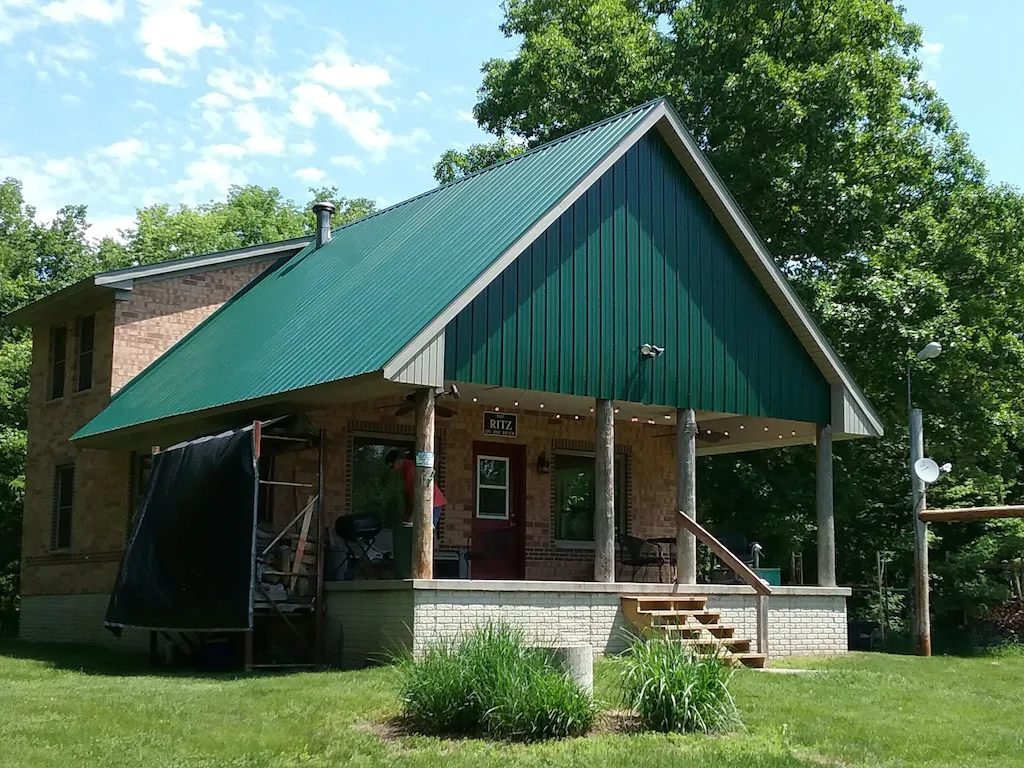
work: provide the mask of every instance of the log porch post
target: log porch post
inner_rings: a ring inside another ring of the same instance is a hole
[[[817,522],[817,585],[823,587],[835,587],[837,583],[836,578],[836,551],[833,494],[833,472],[832,429],[830,425],[818,425],[816,445],[816,500]]]
[[[433,388],[422,388],[416,397],[415,450],[415,483],[412,507],[413,531],[411,574],[414,579],[432,579],[433,531],[433,491],[434,469],[435,413],[435,392]]]
[[[594,528],[595,550],[594,578],[595,582],[615,582],[615,570],[614,441],[614,409],[612,400],[597,399],[595,404],[596,424],[595,455],[595,511]]]
[[[696,440],[697,427],[694,409],[677,409],[677,510],[696,521]],[[676,534],[676,583],[686,585],[696,584],[696,566],[697,556],[695,536],[678,519]]]

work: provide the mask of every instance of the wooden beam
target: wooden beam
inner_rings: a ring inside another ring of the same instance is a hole
[[[757,652],[767,655],[769,643],[768,636],[768,595],[758,594],[756,598],[756,642]]]
[[[682,516],[696,522],[696,437],[697,427],[694,409],[677,409],[677,506]],[[678,520],[676,534],[676,583],[681,584],[696,584],[696,539],[693,532],[684,525],[682,520]]]
[[[594,582],[609,583],[615,581],[615,555],[614,456],[614,408],[612,400],[598,399],[595,406],[596,420],[595,461],[595,513],[594,527],[595,549]]]
[[[1012,505],[1010,506],[974,507],[957,509],[935,510],[922,510],[917,517],[922,521],[927,522],[953,522],[977,520],[1016,518],[1024,518],[1024,505]]]
[[[413,537],[411,574],[413,579],[432,579],[433,531],[433,498],[435,419],[435,389],[430,387],[419,389],[416,401],[415,447],[415,483],[412,507],[413,523]]]
[[[819,425],[817,432],[816,457],[817,461],[816,472],[817,551],[817,585],[823,587],[835,587],[837,583],[836,578],[836,550],[833,496],[833,470],[832,429],[830,425]]]

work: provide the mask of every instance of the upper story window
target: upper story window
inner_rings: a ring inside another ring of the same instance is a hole
[[[71,548],[71,532],[73,512],[75,471],[73,463],[55,467],[52,506],[51,531],[51,549],[57,550]]]
[[[93,381],[93,366],[95,335],[95,315],[89,315],[78,318],[77,329],[76,391],[80,392],[91,389]]]
[[[594,454],[590,453],[555,451],[552,472],[555,512],[555,538],[562,541],[575,542],[594,542],[595,486],[596,475]],[[615,456],[614,494],[616,533],[626,534],[626,457]]]
[[[50,335],[49,372],[48,393],[49,399],[58,399],[64,397],[66,375],[67,353],[67,328],[62,326],[51,328]]]

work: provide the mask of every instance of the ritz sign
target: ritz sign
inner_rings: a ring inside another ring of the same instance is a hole
[[[517,435],[517,415],[513,414],[497,412],[485,412],[483,415],[483,434],[489,436],[493,436],[515,438]]]

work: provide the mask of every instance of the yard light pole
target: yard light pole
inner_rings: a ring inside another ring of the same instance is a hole
[[[924,457],[923,417],[921,409],[912,407],[911,371],[912,359],[907,358],[907,402],[910,439],[910,470],[914,532],[914,563],[915,605],[914,635],[917,654],[923,656],[931,656],[930,618],[929,595],[930,590],[929,579],[927,524],[919,518],[924,509],[926,484],[915,470],[915,464]],[[917,353],[917,360],[928,360],[936,358],[942,351],[941,343],[932,341]]]

